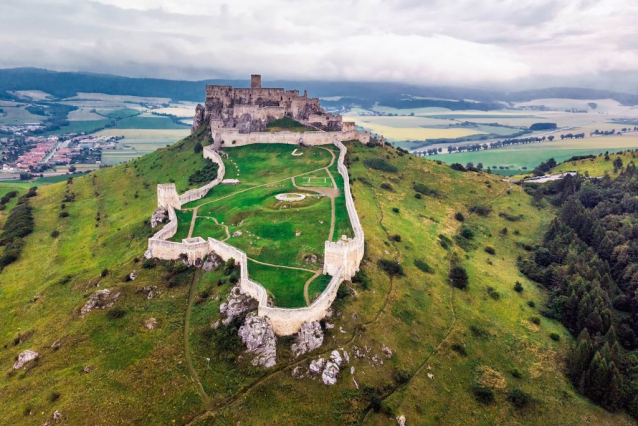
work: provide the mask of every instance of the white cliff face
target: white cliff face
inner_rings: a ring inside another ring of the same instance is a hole
[[[296,340],[291,346],[292,351],[297,357],[312,351],[320,347],[323,343],[324,335],[319,322],[317,320],[312,322],[304,322],[302,325],[300,330],[297,334]]]
[[[243,342],[247,347],[247,352],[257,355],[251,363],[256,366],[271,367],[276,364],[276,339],[274,331],[268,318],[256,316],[248,316],[238,332]]]
[[[18,359],[15,363],[13,367],[14,371],[21,368],[26,364],[31,361],[36,359],[40,356],[37,352],[29,350],[26,350],[19,354]]]

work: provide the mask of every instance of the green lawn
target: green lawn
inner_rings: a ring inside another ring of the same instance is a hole
[[[248,271],[251,279],[263,285],[272,297],[276,306],[291,308],[306,306],[303,291],[305,282],[314,275],[312,272],[297,270],[293,270],[268,266],[249,261],[248,264]]]

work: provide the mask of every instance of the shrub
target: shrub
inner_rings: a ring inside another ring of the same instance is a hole
[[[383,183],[379,186],[383,189],[389,191],[393,191],[393,187],[388,183]]]
[[[483,328],[479,326],[471,324],[469,330],[470,328],[471,333],[476,337],[482,338],[489,337],[489,333]]]
[[[213,180],[217,178],[219,165],[213,162],[209,162],[200,170],[194,173],[189,176],[189,185],[194,185],[208,183]]]
[[[499,300],[500,298],[500,294],[492,287],[487,287],[487,291],[489,295],[489,296],[495,300]]]
[[[462,345],[457,343],[453,343],[455,344],[452,344],[451,349],[459,354],[459,355],[463,356],[467,356],[467,352],[465,347]]]
[[[397,234],[396,234],[389,237],[390,240],[396,242],[401,242],[401,236]]]
[[[360,284],[363,289],[366,290],[369,288],[370,280],[366,273],[364,269],[359,269],[352,278],[351,282],[356,284]]]
[[[420,183],[416,183],[413,185],[413,189],[418,193],[428,196],[436,197],[440,194],[435,190],[431,188],[426,185]]]
[[[142,267],[142,268],[147,269],[151,269],[155,268],[156,265],[153,259],[147,259],[143,262]]]
[[[518,369],[514,368],[513,368],[510,373],[512,376],[513,377],[518,379],[522,378],[522,375]]]
[[[459,171],[464,172],[466,171],[465,167],[458,163],[454,163],[449,166],[454,170],[455,170]]]
[[[450,269],[449,277],[453,286],[462,290],[466,288],[468,284],[469,279],[466,270],[461,266],[456,266]]]
[[[383,270],[390,276],[403,276],[404,274],[402,266],[397,262],[392,260],[386,259],[380,259],[378,262],[378,266]]]
[[[531,322],[537,325],[540,325],[541,323],[540,317],[534,316],[529,319],[530,321]]]
[[[106,268],[104,268],[101,272],[101,277],[105,277],[109,274],[109,270]]]
[[[396,207],[394,207],[393,206],[392,211],[397,214],[400,212],[400,209]]]
[[[408,382],[411,376],[410,372],[407,370],[401,368],[397,368],[394,372],[394,377],[397,383],[402,384]]]
[[[460,231],[460,235],[463,237],[467,239],[473,239],[474,237],[474,233],[470,228],[466,226],[462,226]]]
[[[527,304],[530,308],[534,308],[536,305],[534,301],[532,300],[531,300],[527,302]]]
[[[470,208],[470,212],[475,213],[479,215],[484,217],[488,216],[492,209],[488,206],[480,205],[475,205]]]
[[[487,405],[491,404],[494,400],[494,394],[492,390],[486,387],[479,385],[475,385],[472,390],[475,398],[478,402],[482,404]]]
[[[414,264],[417,268],[426,273],[432,273],[435,271],[434,270],[429,264],[424,261],[419,259],[414,259]]]
[[[452,244],[452,241],[446,236],[442,234],[440,234],[438,235],[440,244],[443,248],[447,250]]]
[[[60,233],[58,230],[55,230],[51,232],[50,236],[55,239],[55,238],[59,237]]]
[[[422,195],[419,193],[415,193],[414,197],[416,198],[414,199],[422,199]]]
[[[522,285],[519,281],[516,281],[516,282],[513,288],[517,293],[522,293],[524,289]]]
[[[454,217],[457,221],[462,222],[466,219],[465,218],[464,216],[461,212],[457,212]]]
[[[549,335],[552,340],[556,341],[560,341],[560,335],[554,332],[553,332]]]
[[[194,153],[198,154],[202,152],[203,148],[202,143],[198,141],[193,147]]]
[[[511,215],[505,212],[501,212],[500,211],[499,216],[504,218],[509,221],[512,222],[520,221],[523,217],[522,213],[517,216]]]
[[[531,401],[531,395],[519,389],[515,389],[507,393],[507,398],[515,407],[519,409],[523,408],[528,405]]]
[[[58,392],[52,392],[49,396],[49,400],[50,402],[54,402],[58,400],[61,396],[62,395]]]
[[[64,212],[60,212],[59,215],[60,218],[64,218],[69,217],[69,213],[66,211],[62,211]]]
[[[508,234],[508,230],[507,227],[504,227],[500,232],[501,235],[506,235]]]
[[[491,255],[495,255],[495,248],[492,246],[486,246],[484,250],[489,254]]]
[[[394,173],[398,173],[398,168],[390,163],[383,159],[377,158],[372,159],[368,159],[364,160],[364,165],[369,168],[382,171]]]
[[[119,308],[111,308],[107,313],[107,318],[112,320],[117,319],[123,318],[126,314],[126,310]]]

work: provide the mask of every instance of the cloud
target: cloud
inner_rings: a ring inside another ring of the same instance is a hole
[[[632,0],[460,0],[453,2],[438,0],[307,0],[303,2],[288,0],[252,0],[239,2],[194,0],[4,0],[0,5],[0,41],[3,45],[0,67],[35,66],[55,69],[113,73],[127,75],[190,79],[222,77],[245,78],[252,72],[259,72],[267,79],[307,79],[404,82],[416,84],[438,84],[472,86],[514,85],[518,81],[593,81],[590,76],[638,72],[638,54],[635,49],[634,23],[638,17],[638,4]]]

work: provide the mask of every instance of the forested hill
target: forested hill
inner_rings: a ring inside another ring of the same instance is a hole
[[[327,106],[338,106],[354,104],[370,107],[376,103],[399,108],[443,107],[454,110],[477,109],[482,110],[497,109],[506,106],[500,102],[517,102],[543,98],[599,99],[611,98],[625,105],[638,105],[638,95],[581,88],[554,88],[507,93],[457,87],[421,86],[398,83],[372,82],[270,80],[264,75],[264,86],[303,90],[307,89],[310,96],[317,97],[343,97],[339,100],[325,100]],[[148,97],[160,97],[180,101],[202,102],[206,84],[220,84],[238,87],[249,87],[249,79],[215,79],[192,81],[145,78],[132,78],[103,74],[76,72],[58,72],[34,68],[0,69],[0,98],[12,98],[11,91],[30,90],[40,90],[59,98],[71,97],[81,92]]]
[[[607,173],[604,178],[589,180],[570,176],[545,186],[529,189],[537,203],[542,204],[545,199],[561,208],[545,235],[544,242],[529,258],[520,262],[520,268],[527,276],[547,287],[551,294],[543,315],[560,320],[578,340],[568,358],[568,375],[576,387],[591,399],[610,410],[625,408],[634,416],[638,415],[638,265],[638,230],[635,225],[638,218],[638,171],[632,161],[612,180]]]

